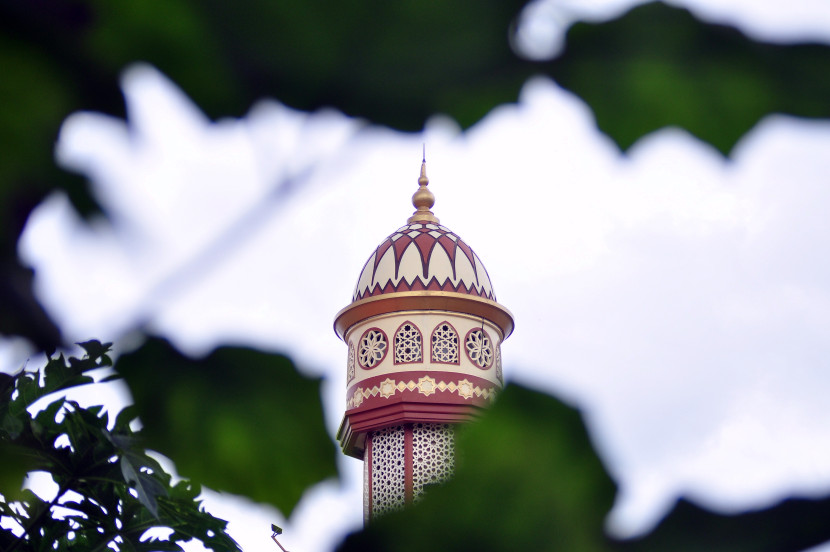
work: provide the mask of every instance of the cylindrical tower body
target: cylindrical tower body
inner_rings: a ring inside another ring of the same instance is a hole
[[[417,210],[407,223],[383,241],[371,255],[359,277],[352,303],[337,314],[334,330],[348,344],[346,413],[337,436],[345,453],[364,460],[364,521],[419,499],[425,485],[447,480],[454,467],[454,425],[471,419],[503,386],[500,345],[513,329],[513,318],[509,311],[496,302],[489,276],[479,258],[462,239],[440,223],[429,209],[434,202],[422,164],[420,187],[412,198]]]

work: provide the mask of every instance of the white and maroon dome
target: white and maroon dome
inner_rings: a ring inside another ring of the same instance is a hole
[[[451,312],[488,320],[498,327],[502,339],[510,335],[513,329],[513,315],[498,303],[488,274],[481,260],[459,236],[441,224],[430,209],[434,203],[434,197],[427,187],[429,183],[424,162],[418,182],[420,186],[413,196],[413,204],[416,210],[406,224],[389,236],[376,248],[363,267],[353,294],[352,303],[338,313],[335,322],[335,331],[342,339],[355,324],[375,316],[410,310]]]
[[[453,292],[473,295],[496,301],[489,275],[480,259],[460,237],[444,226],[436,223],[424,221],[409,224],[400,228],[381,243],[366,262],[357,283],[353,296],[353,301],[388,293],[423,290]]]

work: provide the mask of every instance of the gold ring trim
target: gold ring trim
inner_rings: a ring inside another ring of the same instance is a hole
[[[476,316],[484,318],[500,328],[505,340],[514,330],[514,318],[510,311],[495,301],[472,295],[441,291],[409,291],[378,295],[356,301],[341,310],[336,316],[334,322],[334,330],[342,340],[349,329],[359,322],[374,316],[395,312],[412,311],[443,311]]]

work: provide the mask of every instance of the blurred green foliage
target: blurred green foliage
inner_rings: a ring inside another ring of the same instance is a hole
[[[178,471],[212,488],[245,495],[254,500],[274,504],[288,515],[308,486],[336,475],[335,446],[325,430],[320,392],[320,379],[301,376],[287,357],[241,348],[221,347],[202,359],[188,359],[163,340],[151,339],[138,350],[119,359],[117,369],[125,378],[133,395],[149,446],[175,460]]]
[[[830,530],[826,521],[830,515],[830,498],[818,499],[788,499],[770,507],[756,510],[728,515],[721,515],[708,511],[685,500],[681,499],[655,530],[648,534],[632,540],[618,543],[616,547],[623,552],[659,552],[669,550],[676,552],[694,552],[704,550],[714,552],[794,552],[808,549],[830,540]]]
[[[574,25],[568,32],[565,53],[545,65],[545,71],[564,87],[573,91],[591,106],[600,129],[626,149],[642,136],[665,126],[682,127],[727,155],[739,139],[768,113],[783,113],[806,117],[830,117],[830,49],[827,45],[807,44],[788,45],[760,43],[750,40],[734,27],[710,24],[701,24],[686,10],[669,8],[662,4],[653,3],[635,8],[620,19],[597,25],[581,23]]]

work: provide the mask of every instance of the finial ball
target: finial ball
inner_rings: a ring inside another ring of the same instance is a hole
[[[435,202],[435,196],[427,187],[423,185],[412,195],[412,202],[414,207],[419,210],[427,209],[427,210],[431,209]]]

